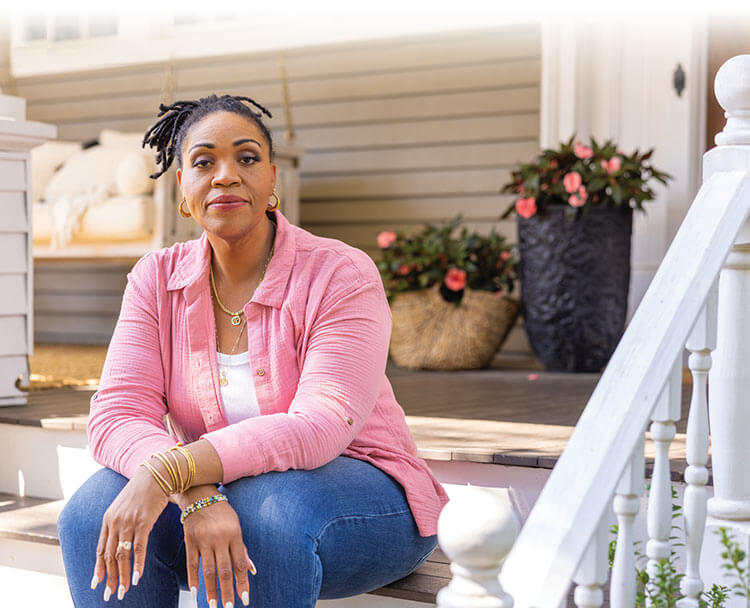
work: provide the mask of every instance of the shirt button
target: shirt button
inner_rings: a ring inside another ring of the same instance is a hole
[[[257,370],[258,377],[259,376],[264,376],[265,374],[265,370],[262,368],[261,368]]]
[[[349,417],[348,416],[347,420],[346,420],[349,425],[353,425],[354,421],[353,418]]]

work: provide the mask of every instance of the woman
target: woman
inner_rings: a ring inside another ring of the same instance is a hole
[[[365,592],[407,575],[435,549],[437,516],[447,497],[417,452],[385,372],[390,330],[390,312],[376,266],[366,254],[339,241],[317,237],[290,224],[278,210],[271,136],[259,113],[271,114],[248,97],[214,96],[161,107],[160,118],[143,140],[156,149],[162,175],[176,158],[178,181],[183,195],[178,210],[204,228],[202,238],[145,255],[129,274],[120,316],[110,344],[99,388],[92,399],[88,432],[93,455],[104,467],[82,486],[62,512],[58,526],[68,580],[76,607],[100,606],[114,594],[124,606],[157,607],[177,606],[179,588],[190,589],[200,606],[313,607],[318,598],[344,597]]]

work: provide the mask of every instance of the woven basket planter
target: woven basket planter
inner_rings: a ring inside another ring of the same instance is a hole
[[[411,369],[427,369],[444,370],[475,369],[487,366],[505,339],[516,320],[519,312],[519,302],[513,299],[498,296],[486,291],[465,289],[460,305],[443,300],[438,285],[428,289],[398,293],[391,304],[392,318],[392,332],[390,346],[390,353],[393,360],[399,366]]]

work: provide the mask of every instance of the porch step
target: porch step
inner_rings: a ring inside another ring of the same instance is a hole
[[[64,576],[56,524],[65,500],[48,500],[16,496],[9,494],[0,494],[0,568],[12,568],[19,572],[35,571],[50,576]],[[373,595],[434,605],[437,592],[450,581],[449,559],[437,548],[430,557],[413,573],[405,578],[372,592]]]

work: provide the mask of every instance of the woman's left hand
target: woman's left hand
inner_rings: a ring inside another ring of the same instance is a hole
[[[91,586],[93,590],[100,582],[106,579],[104,594],[105,602],[116,590],[118,599],[122,599],[132,584],[136,586],[144,570],[148,539],[149,534],[156,521],[170,500],[146,469],[140,467],[104,514],[96,555],[96,562]],[[133,574],[131,580],[131,554],[133,558]]]
[[[245,606],[249,605],[249,588],[248,571],[255,575],[255,567],[249,557],[242,535],[242,531],[237,514],[227,501],[222,501],[198,510],[188,516],[183,523],[186,555],[188,583],[191,589],[197,589],[199,585],[199,564],[202,564],[205,587],[209,606],[216,607],[221,599],[221,605],[225,606],[234,599],[234,589]],[[218,494],[216,486],[208,485],[193,488],[185,494],[179,496],[177,502],[183,508],[196,499]]]

